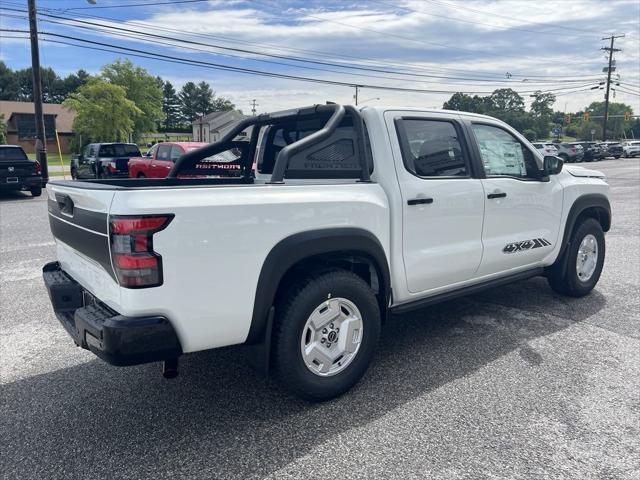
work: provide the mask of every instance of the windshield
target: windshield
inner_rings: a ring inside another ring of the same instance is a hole
[[[140,156],[140,152],[137,146],[132,144],[111,144],[109,145],[101,145],[99,152],[99,157],[103,157]]]
[[[0,147],[0,162],[21,161],[29,160],[24,152],[21,148],[11,147]]]

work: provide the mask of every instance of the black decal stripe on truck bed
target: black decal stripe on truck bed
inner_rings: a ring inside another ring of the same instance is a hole
[[[48,211],[55,216],[66,220],[75,225],[103,234],[108,234],[108,230],[107,213],[97,212],[80,208],[74,206],[73,215],[68,215],[62,212],[60,206],[56,201],[49,199],[48,202]]]
[[[49,217],[50,227],[54,237],[70,247],[101,265],[115,281],[115,275],[112,267],[109,246],[109,236],[105,233],[93,231],[79,225],[74,224],[72,219],[68,220],[60,216],[56,216],[50,212]]]

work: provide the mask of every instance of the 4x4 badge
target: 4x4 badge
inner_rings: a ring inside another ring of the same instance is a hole
[[[528,240],[511,243],[507,244],[503,249],[503,253],[509,254],[532,249],[543,247],[552,245],[549,241],[543,238],[538,238],[536,239]]]

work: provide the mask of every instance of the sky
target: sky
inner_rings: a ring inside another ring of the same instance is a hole
[[[364,0],[360,1],[182,0],[96,0],[93,6],[86,0],[37,0],[40,16],[39,31],[79,38],[89,43],[52,36],[41,35],[41,62],[63,76],[81,68],[96,74],[102,65],[124,57],[180,87],[187,81],[208,81],[218,95],[228,97],[246,113],[250,111],[252,99],[256,99],[258,113],[323,102],[353,103],[354,85],[358,85],[360,104],[431,107],[440,108],[454,91],[489,93],[497,88],[514,88],[530,103],[533,90],[552,91],[557,94],[556,110],[577,111],[593,101],[603,101],[604,91],[589,89],[605,79],[606,54],[602,38],[613,33],[626,36],[616,40],[616,80],[621,82],[612,100],[629,104],[640,114],[640,96],[627,92],[640,91],[640,0]],[[20,32],[0,32],[0,59],[13,69],[30,67],[29,43]],[[28,0],[1,0],[0,7],[21,11],[0,10],[1,29],[28,29],[24,11]],[[169,62],[92,49],[107,48],[107,44],[200,62],[188,65]],[[338,85],[250,74],[245,70],[334,82]],[[50,42],[45,39],[82,44],[90,49]],[[373,87],[394,87],[417,91],[395,91]],[[244,73],[223,68],[245,69]],[[192,41],[188,45],[175,39]]]

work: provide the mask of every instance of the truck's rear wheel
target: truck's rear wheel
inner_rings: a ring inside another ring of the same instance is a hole
[[[565,254],[567,255],[566,262],[558,259],[558,265],[552,267],[547,277],[550,285],[555,291],[569,296],[580,297],[589,293],[596,285],[600,277],[604,263],[605,251],[605,243],[603,230],[599,222],[592,218],[588,218],[576,228],[572,236],[569,248]],[[561,265],[565,265],[563,269],[559,269]]]
[[[273,341],[274,365],[277,375],[284,386],[300,397],[312,401],[323,401],[340,395],[357,383],[366,371],[375,351],[380,331],[380,312],[374,292],[360,277],[348,271],[336,270],[305,279],[300,285],[291,287],[276,309],[276,318]]]

